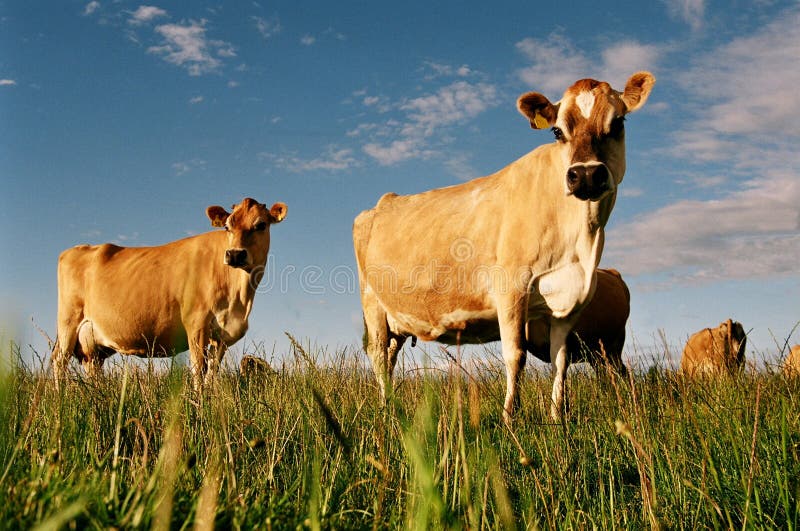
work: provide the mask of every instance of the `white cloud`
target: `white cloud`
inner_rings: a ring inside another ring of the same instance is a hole
[[[655,65],[658,63],[663,51],[659,46],[643,44],[633,41],[625,41],[613,45],[601,51],[602,64],[601,77],[619,90],[623,89],[629,77],[637,71],[654,69]]]
[[[10,79],[0,79],[0,86],[14,86],[18,83],[14,80]]]
[[[392,165],[407,160],[417,158],[428,158],[432,155],[432,151],[423,149],[423,143],[421,138],[407,138],[399,140],[395,140],[387,144],[369,143],[365,144],[362,149],[368,155],[374,159],[380,164],[386,166]]]
[[[681,200],[609,231],[603,260],[631,275],[671,272],[675,281],[687,282],[797,274],[797,265],[800,261],[800,183],[797,175],[787,171],[774,173],[746,182],[742,188],[715,200]]]
[[[195,158],[187,161],[182,161],[176,162],[171,165],[174,173],[177,176],[181,176],[192,171],[192,170],[205,168],[206,164],[205,160]]]
[[[614,88],[621,90],[631,74],[640,70],[653,70],[665,51],[658,46],[629,41],[614,44],[600,51],[598,58],[591,58],[573,45],[571,41],[556,31],[545,39],[526,38],[516,44],[516,48],[533,63],[529,66],[521,69],[516,73],[522,81],[533,89],[542,92],[554,100],[559,99],[565,90],[579,79],[591,77],[609,82]]]
[[[218,40],[210,41],[206,38],[205,20],[200,21],[191,21],[187,24],[167,24],[156,26],[155,31],[164,38],[163,45],[149,47],[147,52],[162,56],[166,62],[186,68],[191,76],[197,76],[217,70],[223,63],[218,57],[229,57],[235,55],[233,47],[227,42]]]
[[[84,16],[88,16],[92,14],[100,8],[100,4],[98,1],[94,0],[85,5],[83,13]]]
[[[315,37],[311,35],[304,35],[300,40],[301,44],[306,45],[304,46],[309,46],[313,45],[316,41]]]
[[[559,33],[553,33],[546,39],[526,38],[516,44],[516,49],[531,61],[532,65],[518,71],[519,78],[527,85],[536,89],[555,99],[559,99],[566,88],[579,79],[586,77],[594,70],[593,65],[586,56],[575,48],[571,42]]]
[[[282,29],[279,20],[275,17],[268,19],[256,16],[251,17],[255,21],[256,28],[264,39],[268,39],[280,32]]]
[[[446,64],[430,61],[426,61],[423,66],[432,72],[432,75],[427,76],[427,79],[432,79],[441,76],[447,76],[468,77],[476,73],[467,65],[463,65],[456,67]]]
[[[131,13],[131,17],[128,21],[129,24],[136,25],[141,25],[150,22],[154,19],[167,16],[167,11],[155,6],[150,6],[140,5],[136,10]]]
[[[760,26],[754,34],[739,37],[700,56],[676,80],[687,93],[679,101],[686,119],[681,130],[672,136],[664,153],[672,160],[681,161],[683,179],[700,193],[717,195],[712,199],[678,201],[616,228],[609,232],[604,259],[630,274],[670,274],[673,283],[790,275],[797,275],[800,252],[800,162],[796,148],[800,138],[800,100],[795,96],[800,74],[796,66],[800,50],[800,9],[794,7],[777,16],[774,21]]]
[[[436,128],[471,119],[497,103],[497,95],[495,86],[485,83],[470,84],[464,81],[458,81],[442,88],[433,94],[413,99],[402,105],[401,109],[408,112],[409,122],[405,128],[406,134],[414,135],[420,132],[425,136],[429,136]]]
[[[400,121],[390,121],[380,125],[372,124],[361,124],[347,135],[357,136],[363,133],[372,133],[371,140],[362,147],[363,151],[382,165],[389,165],[415,158],[430,158],[436,152],[428,146],[428,140],[437,130],[465,122],[477,116],[498,102],[496,86],[486,83],[471,83],[464,81],[456,81],[430,94],[411,99],[398,105],[396,109],[405,112],[405,119]],[[393,138],[385,142],[375,142],[378,137]]]
[[[358,165],[358,161],[353,157],[351,149],[341,149],[333,146],[329,146],[324,154],[319,157],[311,159],[303,159],[294,155],[277,155],[270,153],[263,153],[259,154],[259,158],[270,160],[277,166],[292,172],[327,171],[339,171],[348,169]]]
[[[189,101],[190,104],[198,104],[204,101],[204,97],[202,96],[194,96],[196,97],[192,97]]]
[[[663,0],[667,7],[668,11],[673,18],[679,19],[690,25],[693,30],[698,30],[702,25],[705,12],[705,0]]]
[[[740,134],[766,133],[772,136],[800,136],[800,99],[797,95],[797,88],[800,84],[800,70],[797,66],[800,55],[800,9],[794,8],[779,16],[771,23],[764,26],[754,35],[740,38],[699,58],[688,71],[679,76],[678,80],[691,99],[701,103],[699,125],[720,133]]]

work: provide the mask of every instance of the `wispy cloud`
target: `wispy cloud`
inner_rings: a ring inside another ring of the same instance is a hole
[[[18,85],[16,81],[12,79],[0,79],[0,86],[13,86]]]
[[[156,26],[155,31],[164,38],[161,45],[148,47],[148,52],[160,56],[169,63],[186,68],[191,76],[197,76],[215,71],[222,65],[221,57],[235,57],[235,50],[231,44],[220,40],[209,40],[206,36],[206,19],[180,24],[167,24]]]
[[[467,65],[455,66],[444,63],[441,63],[433,61],[425,61],[423,67],[429,72],[426,76],[426,79],[430,80],[442,76],[446,76],[450,77],[454,76],[461,77],[467,77],[476,73]]]
[[[673,282],[685,283],[736,278],[765,277],[797,273],[797,265],[800,261],[800,181],[797,173],[776,171],[746,182],[742,188],[719,199],[706,201],[682,200],[615,228],[609,233],[603,259],[631,275],[666,273],[672,275]]]
[[[136,10],[132,12],[128,23],[134,25],[141,25],[152,21],[157,18],[164,17],[168,15],[165,10],[155,6],[150,6],[140,5]]]
[[[308,33],[302,36],[300,40],[300,43],[306,46],[311,46],[319,42],[325,41],[329,41],[332,39],[338,41],[343,41],[347,40],[346,35],[329,26],[329,28],[315,35]]]
[[[358,161],[353,157],[352,149],[340,148],[333,146],[329,146],[324,154],[319,157],[308,159],[304,159],[295,155],[278,155],[267,152],[263,152],[259,154],[259,158],[270,161],[276,166],[295,173],[317,171],[342,171],[359,165]]]
[[[85,5],[83,13],[84,16],[89,16],[91,15],[100,8],[100,2],[93,0]]]
[[[267,19],[257,16],[253,16],[252,19],[254,22],[257,30],[264,39],[269,39],[281,31],[282,27],[277,17]]]
[[[204,97],[199,95],[191,98],[190,97],[189,103],[193,105],[196,104],[198,104],[204,101]]]
[[[622,88],[630,75],[639,70],[653,70],[665,52],[659,46],[641,43],[631,40],[620,42],[601,50],[597,57],[591,57],[578,48],[567,38],[559,32],[553,32],[545,39],[526,38],[516,43],[516,47],[532,64],[517,71],[518,77],[531,88],[542,92],[549,97],[557,99],[561,97],[563,91],[578,79],[589,77],[605,80],[618,89]]]
[[[204,169],[206,165],[206,161],[198,158],[194,158],[186,161],[182,161],[176,162],[171,165],[173,171],[176,176],[181,176],[186,174],[194,170],[199,169]]]
[[[705,0],[663,0],[667,7],[669,13],[672,17],[683,21],[689,25],[693,30],[698,30],[702,25],[705,13]]]
[[[688,180],[705,194],[714,194],[714,199],[678,201],[615,228],[608,236],[605,256],[632,274],[671,274],[674,282],[689,282],[796,274],[800,256],[800,165],[796,148],[800,140],[800,102],[796,96],[800,75],[796,65],[800,52],[800,9],[795,7],[786,11],[751,35],[740,37],[701,56],[676,80],[685,91],[686,117],[693,117],[671,138],[666,155],[687,165]]]
[[[430,94],[411,99],[397,105],[397,109],[405,115],[403,119],[386,122],[382,124],[361,124],[350,136],[371,132],[373,138],[362,147],[363,151],[382,165],[391,165],[414,158],[428,158],[435,154],[435,150],[428,146],[428,140],[437,130],[466,122],[498,103],[497,90],[494,85],[482,82],[472,83],[465,81],[456,81]],[[375,141],[379,137],[390,137],[389,141]],[[368,101],[363,102],[368,105]]]
[[[763,134],[773,137],[800,137],[800,99],[797,95],[797,88],[800,84],[800,69],[796,66],[800,53],[800,9],[794,8],[787,11],[754,35],[739,38],[696,60],[690,69],[677,78],[691,100],[699,103],[699,115],[694,130],[699,126],[704,133],[709,131],[724,134]],[[727,152],[731,146],[723,144],[718,147]]]

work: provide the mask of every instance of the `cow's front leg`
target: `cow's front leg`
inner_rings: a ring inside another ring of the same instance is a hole
[[[227,349],[226,345],[221,340],[211,339],[208,344],[206,355],[207,364],[204,382],[206,386],[210,385],[214,380],[219,372],[221,361]]]
[[[560,421],[563,416],[565,408],[566,375],[569,364],[569,356],[566,343],[567,337],[573,327],[572,320],[553,319],[551,323],[550,332],[550,358],[552,366],[553,378],[553,385],[551,401],[551,416],[554,421]]]
[[[205,329],[200,329],[189,335],[190,359],[190,365],[193,387],[196,392],[201,392],[204,379],[208,370],[208,366],[206,352],[206,348],[209,343],[209,335]]]
[[[498,319],[502,348],[502,354],[506,369],[507,382],[503,413],[503,418],[506,423],[511,423],[514,412],[519,405],[519,397],[518,390],[519,382],[523,372],[526,360],[526,353],[524,345],[526,310],[524,301],[519,298],[502,302],[498,308]]]

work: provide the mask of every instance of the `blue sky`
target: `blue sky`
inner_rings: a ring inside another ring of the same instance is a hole
[[[772,357],[800,319],[800,67],[800,9],[796,2],[732,2],[720,5],[699,0],[669,0],[618,4],[501,2],[152,2],[103,1],[0,2],[0,242],[0,334],[46,352],[38,327],[54,336],[57,293],[56,262],[59,251],[79,243],[159,244],[210,229],[203,210],[210,204],[231,205],[246,196],[290,205],[286,221],[272,228],[270,272],[256,299],[245,344],[261,343],[285,351],[284,332],[331,347],[360,343],[361,325],[350,230],[353,218],[387,191],[414,193],[491,173],[552,138],[549,132],[532,131],[514,107],[519,94],[535,89],[556,101],[571,82],[584,77],[604,79],[620,90],[631,73],[647,68],[659,79],[646,106],[627,120],[628,169],[608,229],[602,266],[619,268],[632,290],[627,356],[642,356],[665,335],[676,357],[689,333],[732,317],[750,331],[748,354]]]

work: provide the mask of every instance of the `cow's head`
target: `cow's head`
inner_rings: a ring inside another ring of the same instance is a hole
[[[270,242],[269,228],[271,224],[278,223],[285,218],[287,211],[287,205],[279,202],[269,208],[251,198],[246,198],[240,204],[232,206],[232,213],[227,212],[222,206],[211,206],[207,208],[206,213],[214,227],[222,227],[227,231],[228,246],[224,254],[223,260],[226,265],[236,268],[240,268],[249,272],[256,266],[265,264]]]
[[[624,115],[638,109],[646,102],[655,81],[654,76],[648,72],[638,72],[630,77],[623,92],[615,91],[608,83],[589,79],[579,80],[567,90],[561,100],[554,104],[541,94],[532,92],[522,95],[517,102],[518,110],[530,120],[531,127],[537,129],[552,128],[557,144],[562,147],[567,168],[565,179],[566,193],[582,200],[597,200],[607,193],[614,190],[622,180],[625,170]]]
[[[739,368],[743,366],[745,360],[746,338],[746,334],[741,323],[730,319],[720,324],[719,328],[722,332],[723,337],[726,339],[726,357],[725,362],[732,368]]]

